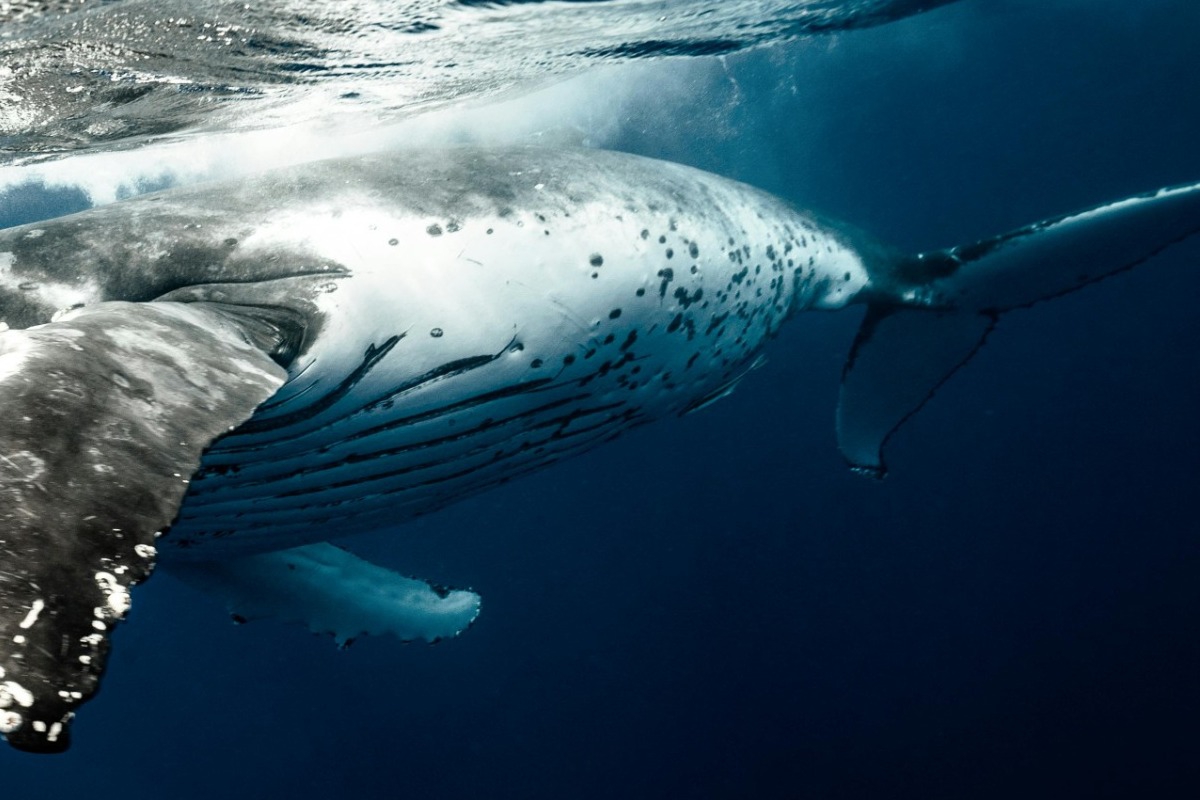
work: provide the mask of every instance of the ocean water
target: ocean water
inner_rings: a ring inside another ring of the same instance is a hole
[[[645,428],[591,453],[410,524],[347,542],[358,553],[420,576],[480,591],[484,614],[464,636],[432,646],[364,639],[345,652],[296,628],[266,622],[234,627],[212,603],[163,573],[136,590],[100,695],[80,711],[70,753],[46,758],[0,750],[0,791],[5,797],[190,798],[332,797],[659,798],[1194,797],[1199,789],[1200,529],[1194,512],[1200,397],[1198,242],[1075,294],[1007,315],[985,348],[894,440],[884,482],[852,476],[838,457],[832,423],[840,371],[860,317],[855,311],[797,317],[767,351],[770,361],[727,399],[700,413]],[[966,242],[1068,210],[1200,178],[1200,7],[1191,0],[966,0],[877,26],[799,35],[715,55],[569,64],[581,76],[523,101],[516,88],[544,84],[536,68],[512,77],[501,107],[478,105],[485,89],[438,94],[438,114],[412,119],[412,106],[367,109],[399,126],[354,145],[344,130],[254,134],[303,156],[371,144],[494,137],[587,143],[676,160],[746,181],[915,251]],[[121,155],[143,140],[84,136],[68,158],[34,165],[28,140],[10,141],[13,167],[0,173],[2,224],[52,215],[147,187],[251,168],[263,158],[259,141],[216,161],[204,141],[252,123],[189,113],[174,117],[173,141]],[[491,12],[618,14],[620,4],[496,4]],[[735,3],[743,21],[765,4]]]
[[[377,119],[502,92],[605,63],[661,57],[726,54],[808,33],[859,28],[947,4],[956,0],[758,0],[749,3],[714,0],[436,0],[272,0],[247,4],[218,0],[14,0],[0,4],[0,148],[22,158],[107,145],[128,146],[180,132],[273,127],[335,115]]]

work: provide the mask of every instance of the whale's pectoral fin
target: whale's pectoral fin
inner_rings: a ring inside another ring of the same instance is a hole
[[[883,257],[870,266],[871,286],[862,296],[870,305],[844,371],[838,414],[839,447],[852,466],[870,475],[883,476],[882,446],[982,344],[1001,313],[1058,297],[1144,263],[1178,243],[1200,234],[1200,183],[1154,192],[1038,223],[976,243],[906,258]]]
[[[314,633],[331,634],[343,648],[361,635],[392,634],[405,641],[420,639],[433,642],[459,634],[473,622],[479,611],[480,597],[472,591],[448,589],[402,575],[364,560],[339,547],[325,543],[213,562],[188,562],[172,564],[169,571],[191,585],[221,600],[236,622],[269,617],[305,624]]]
[[[59,752],[69,746],[68,725],[75,709],[96,691],[105,666],[111,629],[130,607],[130,587],[151,573],[156,535],[172,523],[192,475],[208,443],[243,421],[284,382],[286,374],[270,357],[287,339],[270,315],[215,305],[166,303],[102,303],[75,311],[48,325],[0,333],[0,595],[0,730],[12,745],[28,751]]]
[[[934,392],[979,350],[995,323],[995,317],[980,314],[951,312],[931,313],[923,310],[871,308],[861,326],[844,369],[837,412],[837,432],[840,450],[854,470],[873,477],[882,477],[887,470],[881,451],[888,439],[933,396]]]

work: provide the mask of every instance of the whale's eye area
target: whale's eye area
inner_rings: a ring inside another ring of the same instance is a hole
[[[290,308],[248,306],[213,303],[216,308],[226,315],[235,318],[253,343],[267,353],[276,364],[286,370],[304,348],[307,328],[306,320],[300,313]]]

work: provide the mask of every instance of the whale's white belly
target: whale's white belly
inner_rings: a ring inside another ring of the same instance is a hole
[[[255,549],[273,548],[399,522],[608,440],[633,427],[698,405],[740,377],[787,315],[802,308],[838,306],[866,281],[858,256],[811,220],[757,190],[673,165],[663,165],[656,192],[639,191],[631,176],[617,174],[603,190],[581,198],[537,172],[508,176],[545,203],[524,202],[495,214],[424,214],[372,204],[299,210],[276,221],[281,237],[306,229],[312,247],[353,271],[321,298],[326,324],[311,348],[291,366],[289,383],[244,426],[210,448],[167,543],[185,549],[203,543],[206,556],[216,544]]]

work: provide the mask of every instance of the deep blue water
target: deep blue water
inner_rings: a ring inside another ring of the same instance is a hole
[[[484,594],[484,615],[466,635],[434,647],[365,639],[346,652],[296,629],[264,622],[235,628],[207,600],[162,574],[134,593],[134,611],[119,631],[103,692],[78,717],[73,751],[55,759],[0,751],[0,790],[5,798],[392,797],[576,798],[1195,797],[1200,790],[1200,526],[1195,519],[1200,393],[1198,244],[1068,297],[1006,316],[984,350],[893,442],[888,480],[873,483],[848,473],[837,454],[832,424],[839,374],[859,312],[798,318],[769,349],[770,364],[708,411],[641,430],[610,446],[404,527],[349,544],[362,555]],[[1200,6],[1191,0],[967,2],[890,26],[750,53],[694,72],[690,95],[632,107],[606,145],[681,161],[744,180],[918,250],[964,242],[1060,212],[1200,177]]]

